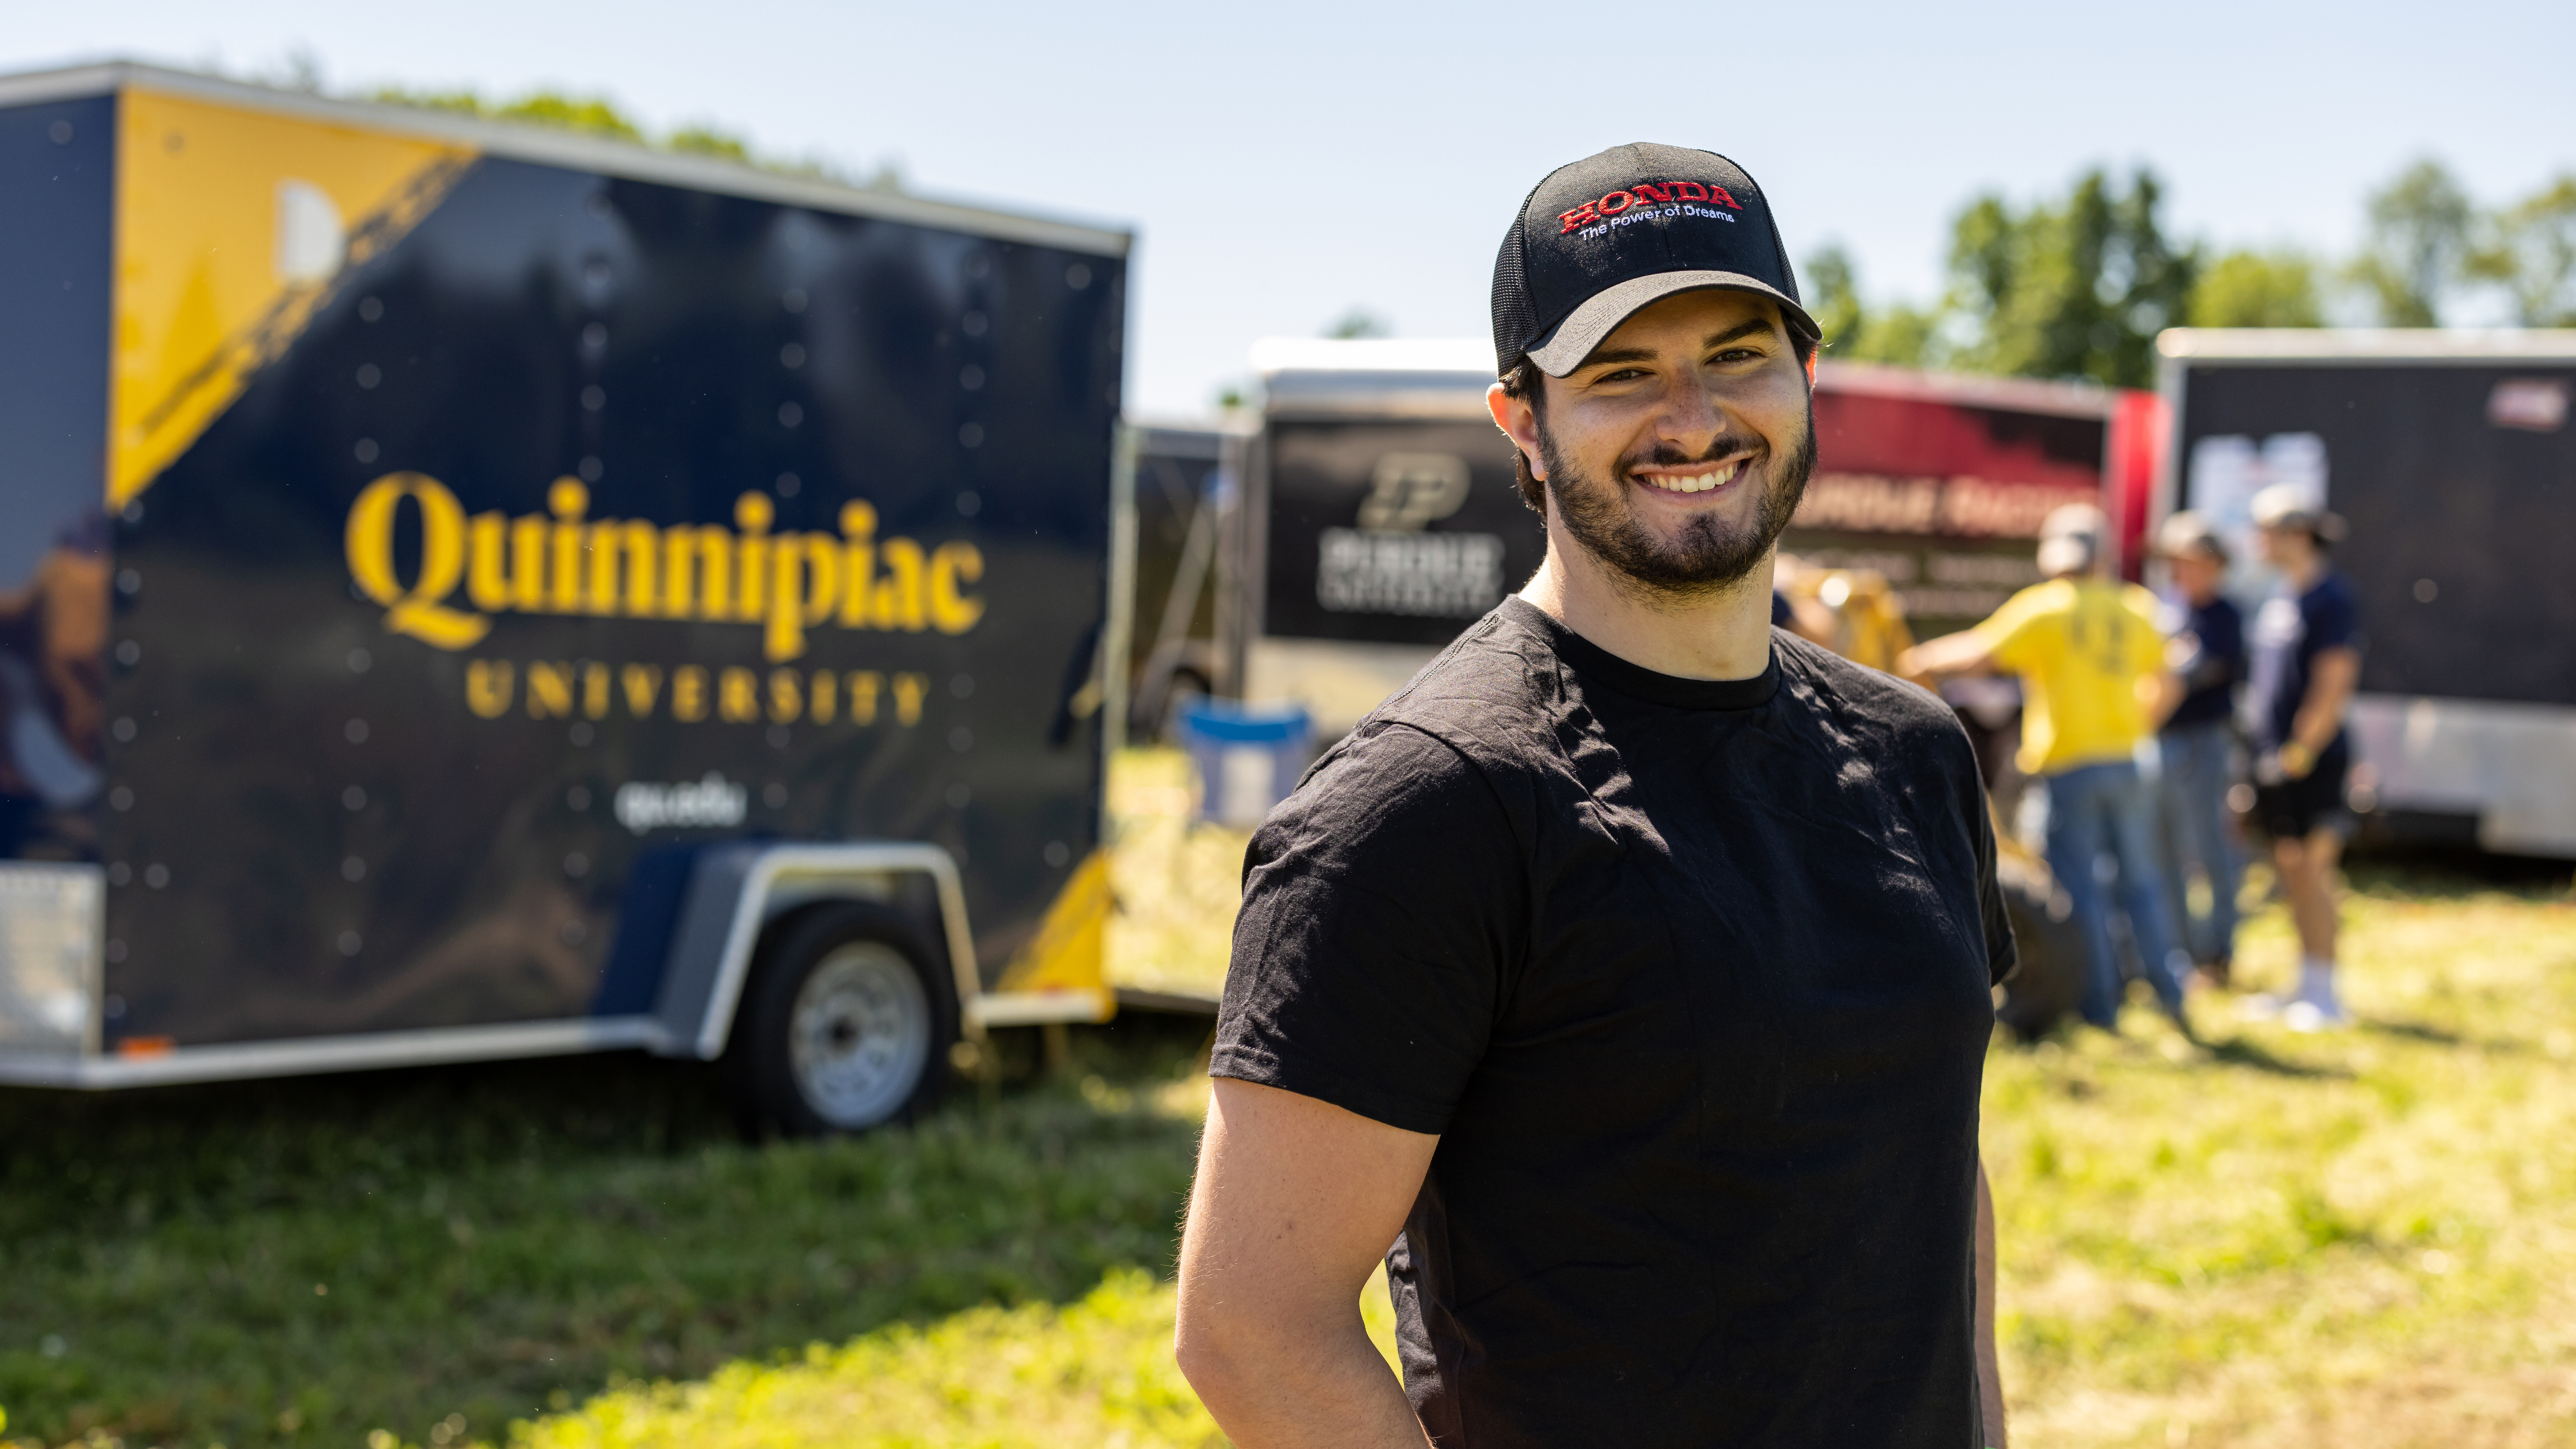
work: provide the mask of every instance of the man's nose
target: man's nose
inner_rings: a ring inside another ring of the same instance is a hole
[[[1673,378],[1666,388],[1655,420],[1658,440],[1678,447],[1694,458],[1727,430],[1729,421],[1722,402],[1689,370]]]

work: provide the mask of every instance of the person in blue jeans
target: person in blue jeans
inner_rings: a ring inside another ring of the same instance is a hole
[[[2115,1030],[2123,986],[2111,917],[2124,914],[2146,978],[2169,1017],[2189,1035],[2181,985],[2190,960],[2178,945],[2160,866],[2156,798],[2136,759],[2179,689],[2168,672],[2152,594],[2099,572],[2106,524],[2099,509],[2080,504],[2058,509],[2045,523],[2037,561],[2046,581],[2022,591],[1976,628],[1918,645],[1899,660],[1898,673],[1915,681],[1999,669],[2021,677],[2024,703],[2019,764],[2047,802],[2046,857],[2087,939],[2087,969],[2080,1013],[2091,1025]]]
[[[2243,857],[2236,843],[2228,796],[2233,780],[2235,690],[2248,673],[2242,614],[2221,590],[2230,560],[2224,545],[2204,515],[2186,511],[2172,514],[2158,534],[2158,554],[2168,563],[2174,588],[2159,619],[2170,639],[2168,664],[2183,693],[2158,733],[2164,882],[2172,918],[2204,979],[2217,986],[2229,985]],[[2207,882],[2208,914],[2195,917],[2188,906],[2187,883],[2195,873]]]

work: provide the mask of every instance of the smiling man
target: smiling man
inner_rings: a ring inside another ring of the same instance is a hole
[[[1975,759],[1953,717],[1930,696],[1769,627],[1771,557],[1813,463],[1811,322],[1759,189],[1735,164],[1703,151],[1631,144],[1557,170],[1526,199],[1494,270],[1495,419],[1519,450],[1523,496],[1544,516],[1549,554],[1536,575],[1328,752],[1254,837],[1212,1069],[1216,1084],[1181,1257],[1180,1364],[1237,1445],[1290,1446],[1941,1446],[2003,1443],[1991,1344],[1991,1224],[1975,1149],[1991,989],[2013,962]],[[1364,1335],[1356,1293],[1382,1255],[1394,1294],[1404,1369],[1400,1390]]]

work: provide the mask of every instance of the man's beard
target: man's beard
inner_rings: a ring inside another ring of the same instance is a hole
[[[1806,428],[1793,452],[1784,457],[1764,447],[1746,460],[1735,486],[1756,482],[1755,468],[1768,460],[1758,480],[1762,489],[1750,525],[1738,525],[1712,515],[1695,516],[1669,539],[1658,539],[1636,516],[1620,480],[1605,482],[1582,472],[1561,455],[1541,416],[1538,428],[1546,487],[1569,534],[1583,548],[1609,566],[1634,592],[1681,601],[1723,592],[1741,583],[1760,565],[1795,514],[1817,457],[1811,403]],[[1731,431],[1720,435],[1700,459],[1664,444],[1643,462],[1670,467],[1715,460],[1741,449],[1746,439]]]

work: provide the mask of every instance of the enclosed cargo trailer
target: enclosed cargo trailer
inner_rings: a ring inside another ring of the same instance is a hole
[[[863,1127],[926,1101],[960,1032],[1106,1015],[1101,783],[1124,649],[1114,461],[1127,236],[428,111],[348,104],[125,64],[0,79],[0,654],[0,1080],[102,1086],[625,1047],[730,1060],[788,1126]]]
[[[2356,588],[2367,645],[2349,726],[2354,738],[2353,804],[2400,829],[2466,835],[2495,852],[2576,857],[2576,572],[2566,564],[2567,538],[2576,535],[2576,429],[2568,426],[2576,384],[2576,330],[2172,330],[2159,337],[2164,389],[2176,422],[2172,464],[2159,489],[2159,511],[2189,508],[2209,514],[2237,543],[2233,590],[2252,616],[2271,586],[2253,557],[2248,502],[2264,485],[2297,483],[2349,522],[2331,557]]]

